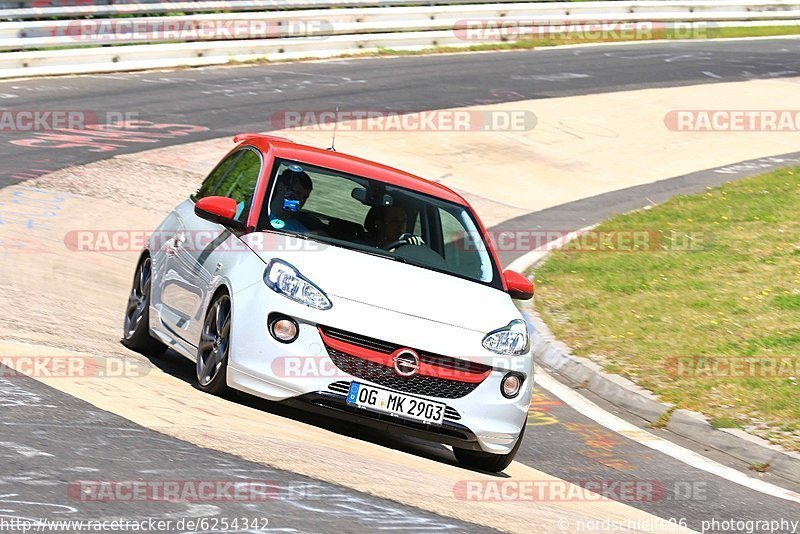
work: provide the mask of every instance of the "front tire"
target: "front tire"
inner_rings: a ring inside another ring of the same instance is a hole
[[[462,466],[487,472],[498,473],[502,471],[510,465],[520,448],[526,427],[524,425],[516,443],[510,452],[506,454],[495,454],[453,447],[454,454],[457,460]]]
[[[198,386],[201,390],[214,395],[219,395],[227,391],[227,367],[230,344],[231,310],[231,299],[225,292],[215,298],[207,311],[197,352],[196,369]]]
[[[149,317],[152,271],[152,260],[147,254],[140,261],[136,269],[131,291],[126,309],[122,344],[132,350],[147,355],[158,356],[164,353],[166,346],[150,334],[149,323]]]

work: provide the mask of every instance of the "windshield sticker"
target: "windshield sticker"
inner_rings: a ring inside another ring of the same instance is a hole
[[[283,220],[279,219],[273,219],[270,221],[273,228],[277,229],[281,229],[285,227],[285,223]]]

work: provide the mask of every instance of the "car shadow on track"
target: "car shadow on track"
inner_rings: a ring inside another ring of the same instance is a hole
[[[266,400],[241,392],[230,390],[223,398],[226,401],[235,403],[326,430],[345,436],[396,450],[442,463],[460,467],[466,471],[474,471],[501,478],[510,478],[506,473],[492,473],[466,468],[457,463],[450,448],[444,445],[406,436],[385,433],[347,421],[343,421],[279,403]],[[155,367],[197,389],[195,370],[191,361],[172,350],[167,350],[163,355],[155,357],[148,355],[144,355]]]

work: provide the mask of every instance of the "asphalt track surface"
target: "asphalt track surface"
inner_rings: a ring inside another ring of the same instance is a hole
[[[337,529],[342,532],[373,531],[412,532],[495,532],[489,528],[455,520],[292,473],[266,467],[225,453],[201,448],[141,427],[31,379],[17,376],[0,379],[0,505],[0,532],[13,531],[2,527],[2,519],[25,518],[33,521],[108,520],[123,518],[133,521],[173,520],[171,532],[198,531],[176,523],[182,519],[217,516],[256,525],[258,530],[270,532],[323,532]],[[118,501],[110,505],[80,494],[80,484],[100,480],[157,480],[184,481],[243,481],[256,492],[252,499],[209,502]]]
[[[0,84],[0,108],[136,113],[139,120],[201,126],[207,129],[189,135],[149,140],[148,142],[110,141],[113,150],[97,151],[96,140],[70,138],[71,148],[26,148],[12,142],[37,137],[23,132],[0,132],[1,186],[13,184],[45,172],[121,154],[249,131],[271,130],[270,118],[274,112],[293,109],[331,109],[423,110],[644,88],[797,76],[800,73],[800,40],[757,40],[568,48],[560,50],[376,59],[26,80]],[[37,401],[4,408],[0,412],[1,439],[54,456],[31,455],[0,446],[0,516],[51,517],[55,510],[75,509],[62,515],[89,518],[111,514],[101,503],[75,503],[57,485],[76,478],[92,478],[91,472],[103,472],[102,479],[131,479],[151,471],[178,478],[214,479],[215,469],[242,469],[281,484],[308,483],[397,521],[394,531],[477,531],[482,528],[272,469],[213,451],[202,450],[124,421],[31,380],[0,381],[0,399],[20,395]],[[666,490],[659,499],[626,503],[664,518],[686,519],[691,528],[699,529],[701,520],[715,519],[770,520],[800,518],[800,505],[767,496],[692,467],[614,434],[542,391],[529,418],[529,430],[516,460],[568,481],[658,481]],[[711,170],[559,206],[503,223],[498,229],[580,228],[612,214],[781,163],[760,161],[733,170]],[[343,504],[337,511],[301,507],[308,504],[281,500],[269,504],[275,525],[303,532],[330,531],[331,528],[376,530],[392,523],[378,522]],[[185,504],[131,509],[130,517],[175,513],[206,516]],[[362,432],[360,438],[425,455],[426,445]],[[650,430],[746,472],[746,466],[660,431]],[[280,413],[349,434],[355,431],[290,409]],[[188,380],[193,368],[176,357],[164,369]],[[754,475],[796,491],[797,486],[769,475]],[[241,504],[222,505],[224,514],[233,518]],[[598,399],[592,400],[621,417],[632,419]],[[82,447],[102,447],[102,454],[81,453]],[[253,399],[232,399],[231,402],[263,404]],[[86,468],[88,477],[68,469]],[[788,155],[786,161],[797,161],[799,154]]]
[[[107,113],[134,114],[138,120],[194,125],[208,128],[202,132],[139,142],[120,140],[112,150],[104,152],[92,145],[53,149],[53,145],[88,142],[79,132],[70,137],[37,145],[43,148],[21,150],[11,143],[39,137],[25,132],[0,131],[0,186],[64,167],[156,147],[236,134],[243,131],[271,131],[273,113],[290,110],[371,110],[416,111],[616,91],[800,75],[800,39],[622,45],[511,52],[348,60],[242,67],[36,79],[0,83],[0,110],[79,110],[97,114],[102,119]]]

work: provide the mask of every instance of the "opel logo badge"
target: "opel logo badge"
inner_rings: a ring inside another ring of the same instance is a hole
[[[397,375],[404,377],[410,377],[414,375],[418,372],[420,364],[420,359],[418,354],[414,351],[410,349],[404,348],[394,352],[392,360],[394,369]]]

